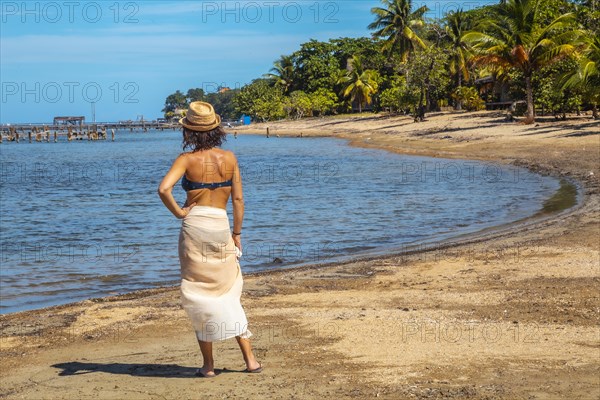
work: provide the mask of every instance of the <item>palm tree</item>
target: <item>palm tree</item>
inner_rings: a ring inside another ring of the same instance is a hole
[[[383,50],[391,54],[396,52],[400,55],[402,62],[406,62],[409,55],[416,47],[425,48],[425,45],[414,29],[423,26],[423,15],[429,10],[425,5],[412,12],[412,0],[381,0],[383,7],[373,7],[370,12],[376,16],[376,20],[368,25],[368,29],[375,30],[373,36],[379,38],[384,37]]]
[[[574,17],[572,13],[562,14],[544,28],[537,22],[539,0],[506,0],[495,7],[496,14],[494,18],[483,21],[477,31],[468,32],[463,37],[465,41],[472,44],[475,52],[474,61],[497,70],[505,70],[511,68],[521,71],[525,80],[527,108],[525,123],[534,123],[535,117],[532,84],[532,75],[544,65],[575,52],[574,40],[581,32],[573,28]]]
[[[357,100],[359,107],[359,113],[361,113],[363,104],[370,104],[372,100],[372,95],[377,92],[379,75],[377,71],[373,70],[365,70],[362,63],[361,59],[355,55],[349,60],[347,73],[338,81],[343,85],[342,95],[345,99],[349,97],[353,102]]]
[[[469,47],[464,38],[465,33],[470,30],[468,22],[466,18],[466,13],[461,9],[448,13],[446,17],[447,23],[446,28],[446,32],[451,41],[452,54],[450,58],[450,72],[457,75],[457,87],[459,90],[462,85],[462,78],[469,79],[468,60],[471,56]],[[462,101],[458,98],[456,105],[457,110],[462,110]]]
[[[269,73],[264,76],[277,86],[281,87],[284,93],[287,94],[290,90],[292,86],[294,81],[293,79],[295,74],[294,61],[293,56],[289,55],[288,56],[282,55],[279,60],[275,61],[274,66]]]
[[[597,107],[600,102],[600,37],[590,32],[582,37],[582,41],[584,48],[580,57],[578,69],[565,77],[565,81],[563,85],[563,89],[567,89],[575,87],[582,87],[584,95],[592,104],[593,118],[598,120],[598,111]]]

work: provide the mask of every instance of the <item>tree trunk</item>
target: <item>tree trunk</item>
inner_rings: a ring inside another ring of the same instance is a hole
[[[416,110],[415,111],[415,116],[414,121],[416,122],[423,121],[424,117],[423,108],[424,92],[425,88],[423,83],[421,86],[419,102]]]
[[[406,85],[407,89],[409,86],[409,72],[407,67],[406,69],[406,62],[404,66],[405,67],[404,70]],[[402,109],[402,104],[400,101],[398,109]]]
[[[455,107],[455,110],[462,110],[462,99],[459,97],[457,100]],[[460,88],[462,85],[462,75],[460,69],[458,72],[458,77],[457,81],[458,85],[457,88]]]
[[[599,117],[597,105],[598,104],[594,103],[592,105],[592,115],[594,119],[598,119]]]
[[[429,112],[431,111],[431,107],[430,92],[429,88],[430,86],[430,76],[434,66],[434,60],[436,60],[432,57],[430,65],[425,80],[426,100],[427,106],[426,110]],[[423,114],[423,118],[424,120],[424,116]]]
[[[535,114],[533,98],[533,94],[531,80],[531,74],[525,76],[526,90],[527,112],[526,117],[524,123],[527,124],[532,124],[535,120]]]
[[[432,101],[431,100],[430,85],[427,85],[426,88],[426,108],[427,112],[429,112],[433,111]]]

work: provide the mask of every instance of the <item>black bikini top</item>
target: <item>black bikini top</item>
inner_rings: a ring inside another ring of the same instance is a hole
[[[188,180],[184,173],[181,180],[181,184],[183,188],[186,192],[191,190],[206,189],[213,189],[221,187],[225,187],[232,186],[232,180],[229,180],[222,182],[209,183],[195,182]]]

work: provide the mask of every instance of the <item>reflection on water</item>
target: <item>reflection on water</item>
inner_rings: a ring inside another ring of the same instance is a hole
[[[541,210],[543,203],[560,187],[557,179],[531,174],[527,170],[468,161],[402,156],[372,149],[352,148],[340,140],[324,138],[267,138],[260,136],[230,137],[224,148],[235,150],[242,169],[246,212],[244,226],[242,267],[245,272],[284,267],[310,262],[323,262],[357,253],[441,239],[520,219]],[[180,151],[180,132],[151,132],[118,135],[116,142],[5,143],[1,146],[2,162],[0,197],[2,255],[0,312],[5,313],[157,286],[178,284],[180,278],[177,245],[180,223],[162,204],[156,192],[159,183]],[[186,194],[177,184],[173,194],[182,205]]]
[[[543,203],[543,207],[540,213],[550,213],[564,210],[574,206],[577,202],[577,189],[575,185],[561,178],[560,183],[560,188],[555,192],[553,196],[549,198]]]

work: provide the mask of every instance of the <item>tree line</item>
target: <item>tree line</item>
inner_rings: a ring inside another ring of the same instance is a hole
[[[457,109],[478,110],[486,107],[481,95],[481,78],[491,77],[491,81],[503,85],[509,99],[525,101],[524,123],[534,122],[536,109],[544,109],[564,116],[569,111],[591,109],[594,118],[598,118],[598,105],[600,101],[600,11],[594,7],[594,0],[502,0],[498,3],[469,10],[455,9],[439,19],[426,18],[427,6],[413,9],[412,0],[382,0],[380,6],[372,8],[373,21],[367,28],[372,31],[371,37],[332,39],[326,42],[310,40],[293,53],[281,56],[270,71],[241,88],[206,94],[202,89],[191,89],[185,94],[179,91],[167,97],[163,111],[166,117],[172,116],[176,109],[184,109],[193,100],[210,101],[225,119],[237,119],[243,113],[259,121],[327,115],[367,110],[411,113],[418,122],[428,113],[450,105]]]

